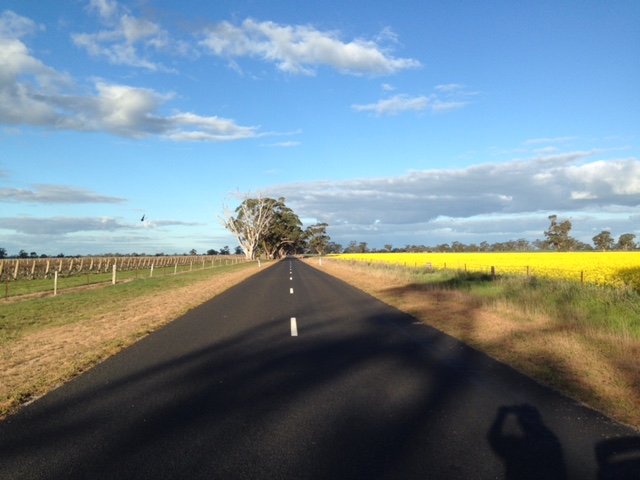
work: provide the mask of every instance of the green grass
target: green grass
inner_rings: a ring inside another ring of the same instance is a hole
[[[0,285],[0,298],[6,298],[16,296],[54,291],[54,278],[52,274],[50,277],[45,279],[6,281]],[[100,273],[75,272],[71,275],[67,274],[58,276],[58,292],[70,288],[89,285],[112,282],[112,271]],[[187,265],[156,267],[153,271],[153,277],[158,277],[199,270],[203,269],[202,263],[194,263],[193,266]],[[151,278],[151,268],[146,269],[117,271],[116,278],[117,282],[122,282],[134,279]],[[208,261],[204,267],[204,269],[219,268],[226,265],[217,262],[212,268]]]
[[[139,276],[136,282],[134,272],[118,272],[132,274],[130,278],[134,280],[113,285],[106,283],[102,288],[62,293],[58,295],[34,298],[14,299],[8,301],[0,300],[0,344],[16,338],[28,331],[53,326],[75,323],[117,309],[136,298],[190,285],[219,275],[246,268],[255,268],[255,262],[195,270],[186,274],[173,275],[173,266],[170,274],[162,275],[155,269],[153,278]],[[108,283],[112,279],[109,273]]]
[[[385,274],[391,274],[409,283],[419,284],[428,289],[450,289],[461,290],[471,294],[486,304],[505,302],[514,306],[525,313],[547,315],[560,324],[572,325],[577,323],[586,324],[596,329],[622,337],[628,336],[640,338],[640,292],[630,287],[626,288],[602,287],[572,281],[512,275],[498,276],[494,279],[490,274],[477,272],[466,272],[458,270],[432,270],[393,266],[370,262],[366,265],[371,272],[378,270]]]

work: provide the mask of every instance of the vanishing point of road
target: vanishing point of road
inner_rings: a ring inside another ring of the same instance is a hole
[[[0,479],[503,479],[640,479],[640,434],[562,395],[364,293],[296,259],[285,259],[242,282],[0,422]]]

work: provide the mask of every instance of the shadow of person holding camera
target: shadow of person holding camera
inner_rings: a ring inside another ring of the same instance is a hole
[[[522,480],[531,479],[562,480],[567,479],[566,469],[564,464],[562,447],[556,435],[544,425],[539,412],[533,405],[520,405],[500,407],[495,420],[488,434],[488,439],[492,448],[503,460],[505,467],[505,479],[515,479]]]

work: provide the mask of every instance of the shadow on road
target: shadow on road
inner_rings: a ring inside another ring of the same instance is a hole
[[[640,480],[640,437],[622,437],[611,440],[600,442],[596,447],[596,455],[599,467],[598,474],[598,480]]]
[[[435,447],[445,442],[447,420],[440,414],[449,410],[451,398],[463,396],[465,387],[447,366],[425,356],[424,347],[397,335],[389,335],[388,322],[407,319],[398,313],[399,319],[375,315],[366,319],[369,329],[352,328],[345,317],[343,330],[327,337],[322,326],[306,326],[303,337],[295,339],[282,334],[282,320],[265,323],[239,335],[211,344],[202,325],[191,325],[191,337],[183,337],[177,322],[146,338],[0,424],[0,462],[4,471],[0,478],[332,478],[448,478],[434,473],[467,461],[458,456],[443,467],[438,465],[443,450]],[[467,365],[462,350],[449,358],[459,367]],[[434,332],[433,347],[449,339]]]
[[[567,478],[563,456],[562,447],[558,438],[542,421],[539,411],[534,406],[525,404],[499,408],[494,422],[488,434],[488,439],[491,446],[504,462],[505,468],[505,480],[526,480],[530,479],[563,480]]]

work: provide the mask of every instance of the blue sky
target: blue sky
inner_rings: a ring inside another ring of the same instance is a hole
[[[0,245],[13,255],[22,249],[39,254],[178,253],[237,245],[217,220],[226,197],[238,191],[282,198],[307,223],[328,222],[331,239],[346,246],[352,239],[373,246],[414,244],[473,243],[542,238],[550,213],[573,221],[572,235],[586,242],[602,230],[640,235],[640,55],[640,3],[636,1],[355,1],[295,2],[156,0],[59,0],[55,2],[0,1]]]

